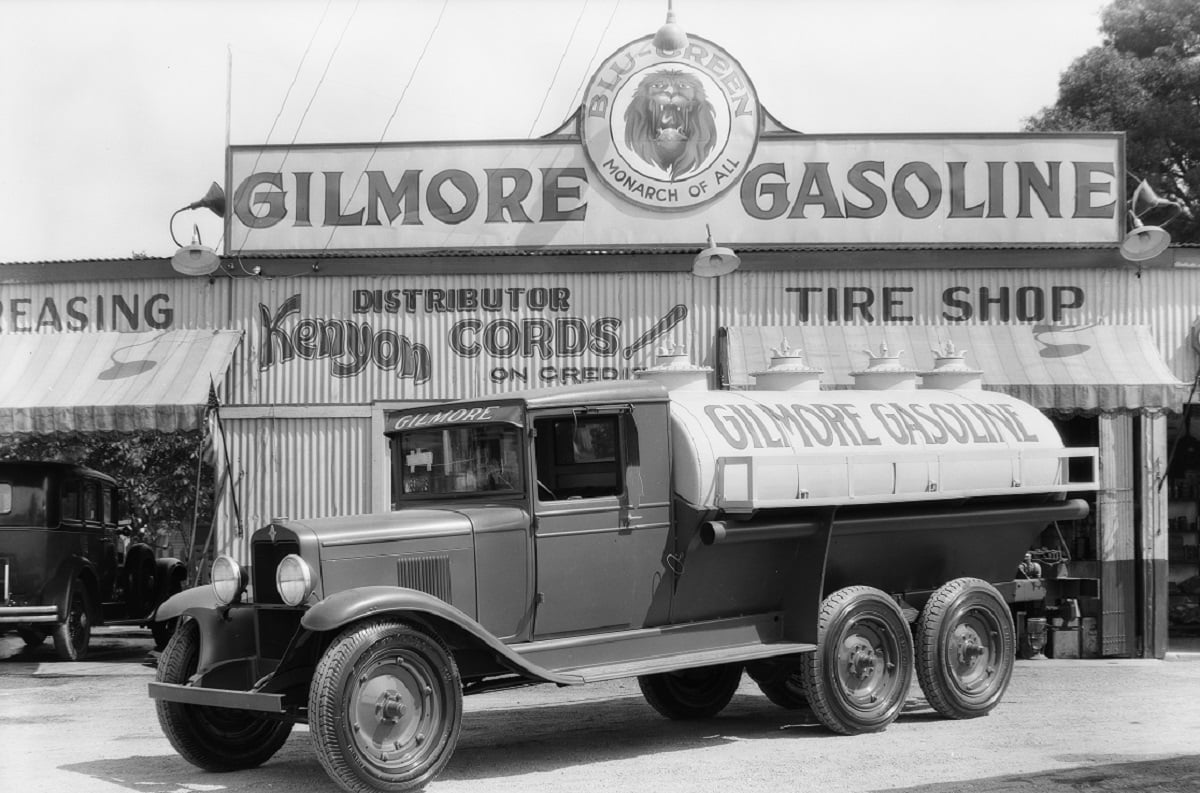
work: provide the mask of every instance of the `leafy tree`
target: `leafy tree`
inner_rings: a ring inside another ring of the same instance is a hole
[[[0,436],[0,459],[60,461],[81,464],[113,477],[123,489],[128,516],[151,529],[165,528],[169,531],[182,531],[185,539],[191,539],[194,517],[202,540],[211,522],[213,485],[211,466],[201,460],[201,431],[170,433],[147,431],[125,433],[56,433],[44,435]]]
[[[1200,243],[1200,4],[1193,0],[1115,0],[1101,12],[1103,43],[1076,59],[1060,78],[1058,99],[1054,105],[1043,109],[1025,123],[1027,131],[1124,131],[1126,135],[1126,165],[1132,177],[1146,180],[1158,196],[1181,202],[1187,212],[1170,222],[1168,229],[1175,243]]]

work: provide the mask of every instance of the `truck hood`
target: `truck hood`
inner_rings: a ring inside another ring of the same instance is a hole
[[[302,534],[311,533],[324,548],[359,544],[468,535],[474,530],[508,528],[528,525],[528,516],[524,509],[507,505],[485,505],[457,509],[447,508],[414,508],[378,514],[298,520],[282,519],[274,521],[274,525]]]

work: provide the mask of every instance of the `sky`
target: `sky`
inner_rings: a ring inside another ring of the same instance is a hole
[[[0,263],[123,258],[141,254],[168,257],[198,229],[203,244],[220,248],[221,220],[205,210],[174,212],[203,197],[212,182],[223,183],[226,145],[520,139],[542,136],[560,126],[578,104],[585,83],[602,60],[625,43],[654,32],[666,20],[667,0],[0,0]],[[1100,12],[1110,0],[673,0],[677,20],[686,31],[715,42],[739,60],[750,77],[763,107],[786,126],[807,133],[1016,132],[1029,117],[1056,100],[1059,77],[1072,61],[1100,42]]]

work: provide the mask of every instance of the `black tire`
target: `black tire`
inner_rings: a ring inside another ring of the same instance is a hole
[[[155,705],[162,730],[176,751],[191,764],[209,771],[223,772],[254,768],[265,762],[284,745],[292,729],[292,723],[257,716],[248,711],[177,703],[158,699]],[[194,620],[185,620],[178,628],[164,650],[157,665],[158,682],[184,684],[196,672],[200,646],[199,627]]]
[[[898,717],[906,700],[913,673],[913,644],[909,626],[896,603],[881,590],[865,586],[853,586],[834,592],[823,601],[819,614],[817,650],[802,657],[801,670],[804,693],[815,715],[828,729],[841,734],[856,734],[882,731]]]
[[[396,619],[381,618],[349,626],[333,642],[319,661],[312,679],[309,696],[309,724],[319,760],[329,775],[347,791],[409,791],[423,787],[443,769],[456,748],[462,724],[462,685],[455,659],[439,638]]]
[[[762,693],[775,705],[790,710],[797,710],[807,707],[808,703],[803,690],[803,676],[800,670],[800,658],[789,656],[766,662],[759,662],[747,666],[747,671]]]
[[[727,706],[740,684],[743,669],[740,664],[724,664],[642,676],[638,677],[639,686],[645,699],[657,712],[668,718],[678,720],[694,720],[712,718]]]
[[[926,603],[916,626],[917,657],[916,666],[919,684],[931,707],[944,716],[955,719],[983,717],[999,703],[1009,685],[1015,661],[1015,630],[1007,603],[991,584],[977,578],[958,578],[944,585]]]
[[[32,648],[37,647],[43,644],[46,638],[46,634],[39,630],[32,628],[18,628],[16,632],[23,641],[26,646]]]
[[[152,621],[149,625],[154,643],[154,650],[162,652],[173,636],[177,623],[177,619],[160,621]]]
[[[90,638],[93,613],[86,586],[82,580],[76,579],[72,584],[68,599],[68,608],[66,618],[63,622],[56,624],[52,632],[56,653],[62,661],[80,661],[86,659]]]

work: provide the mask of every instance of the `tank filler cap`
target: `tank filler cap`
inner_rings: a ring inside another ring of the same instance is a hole
[[[867,390],[902,390],[915,389],[917,371],[901,364],[900,359],[904,350],[891,354],[886,344],[881,342],[878,353],[868,349],[863,350],[868,356],[868,367],[864,370],[853,371],[849,374],[855,378],[855,388]]]
[[[782,391],[799,390],[819,390],[822,370],[806,364],[801,350],[790,346],[786,338],[783,338],[779,347],[771,349],[770,363],[768,369],[751,373],[758,390]]]
[[[637,378],[654,380],[663,384],[670,390],[708,390],[708,376],[712,371],[711,367],[701,366],[692,363],[683,344],[668,343],[656,350],[656,365],[634,372]]]
[[[968,366],[965,361],[967,350],[956,348],[952,341],[947,341],[931,349],[935,358],[934,369],[920,372],[923,388],[944,389],[952,390],[959,389],[982,389],[982,370],[974,369]]]

